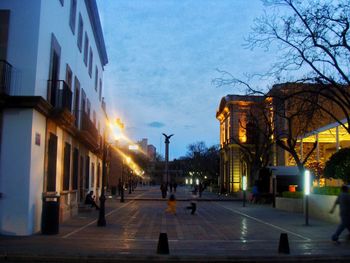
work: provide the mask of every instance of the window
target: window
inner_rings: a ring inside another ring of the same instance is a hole
[[[90,47],[89,62],[89,66],[88,73],[89,71],[89,76],[92,77],[92,71],[93,57],[93,53],[91,48]]]
[[[71,146],[69,143],[65,143],[64,152],[64,156],[63,173],[63,190],[69,190],[70,178],[70,166],[71,150]]]
[[[89,118],[90,118],[91,106],[91,104],[88,98],[87,101],[87,107],[86,112]]]
[[[83,22],[81,14],[79,13],[78,31],[77,40],[77,45],[79,49],[80,53],[82,51],[82,47],[83,35]]]
[[[80,156],[79,174],[79,180],[78,178],[79,184],[79,200],[83,201],[84,199],[85,201],[85,197],[84,182],[84,157],[82,156]]]
[[[76,14],[77,1],[75,0],[71,0],[70,13],[70,17],[69,24],[71,29],[74,35],[75,32],[75,28]]]
[[[88,52],[89,40],[86,32],[85,32],[84,47],[84,59],[83,57],[85,65],[87,66]]]
[[[61,48],[54,34],[52,34],[51,37],[51,47],[50,62],[49,77],[48,76],[49,82],[48,99],[52,106],[56,106],[57,104],[57,99],[56,97],[58,81],[59,77],[60,61]]]
[[[0,10],[0,59],[2,59],[6,60],[7,58],[8,39],[9,23],[10,11],[8,10]]]
[[[48,192],[55,192],[56,190],[56,177],[57,157],[57,137],[54,133],[50,133],[49,137],[48,146],[48,164],[47,177],[46,188]]]
[[[78,188],[78,182],[79,164],[79,150],[76,148],[74,148],[73,157],[73,173],[72,188],[73,190],[77,190]]]
[[[75,77],[74,84],[75,88],[74,89],[74,107],[73,105],[75,119],[75,123],[76,127],[78,127],[79,121],[79,110],[80,92],[80,84],[79,80]]]
[[[84,112],[86,111],[86,95],[84,90],[82,88],[82,100],[81,111]]]
[[[90,172],[89,174],[90,170],[89,171],[90,167],[90,157],[88,156],[86,156],[85,171],[85,188],[88,189],[89,187],[89,178]]]
[[[102,81],[100,78],[99,83],[99,99],[101,102],[102,96]]]
[[[98,69],[96,65],[95,70],[95,91],[97,91],[98,85]]]
[[[71,91],[72,89],[72,73],[71,69],[67,63],[66,65],[66,83],[68,86]]]
[[[101,176],[101,172],[100,169],[101,171],[101,166],[99,162],[97,168],[97,186],[99,189],[100,185]]]
[[[90,185],[92,189],[94,186],[95,180],[94,176],[95,178],[95,165],[92,161],[91,166],[91,185]]]

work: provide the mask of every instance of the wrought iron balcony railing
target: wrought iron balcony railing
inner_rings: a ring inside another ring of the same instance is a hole
[[[48,80],[48,99],[50,103],[54,108],[59,109],[65,109],[71,112],[72,102],[72,92],[67,84],[64,80]]]
[[[84,131],[88,132],[93,139],[96,144],[98,144],[99,141],[97,140],[99,139],[98,136],[99,136],[98,131],[93,123],[90,119],[86,112],[81,112],[81,130]]]
[[[11,77],[12,65],[5,60],[0,60],[0,93],[10,95]]]

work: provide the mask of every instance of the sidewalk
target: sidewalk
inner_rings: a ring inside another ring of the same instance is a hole
[[[106,203],[106,227],[97,227],[98,212],[94,210],[83,213],[61,225],[59,235],[47,236],[38,234],[30,237],[0,237],[0,261],[5,262],[159,262],[278,262],[350,262],[350,242],[344,240],[340,245],[336,245],[328,239],[337,226],[310,218],[310,226],[305,226],[303,215],[276,210],[269,206],[248,204],[244,208],[240,200],[225,201],[228,197],[218,196],[212,193],[204,192],[202,199],[198,198],[198,210],[194,216],[184,209],[189,203],[190,193],[189,189],[179,187],[176,194],[177,200],[177,215],[165,214],[166,200],[160,198],[160,191],[158,187],[138,187],[131,195],[126,194],[125,203],[120,203],[119,199],[108,199]],[[170,255],[156,254],[160,233],[167,233]],[[287,233],[290,250],[290,254],[282,254],[278,253],[280,233]]]

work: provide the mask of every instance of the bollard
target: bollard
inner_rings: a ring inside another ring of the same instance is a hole
[[[160,233],[159,238],[157,250],[158,255],[159,254],[169,254],[169,247],[168,242],[167,233]]]
[[[289,246],[288,237],[287,233],[281,233],[280,237],[279,244],[278,252],[281,253],[289,254],[290,252]]]

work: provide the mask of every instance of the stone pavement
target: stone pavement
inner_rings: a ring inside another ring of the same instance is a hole
[[[94,210],[82,213],[61,225],[59,234],[50,236],[40,234],[27,237],[12,237],[0,236],[0,261],[5,262],[157,262],[268,262],[350,262],[350,242],[342,240],[341,244],[337,245],[330,241],[330,236],[335,229],[336,225],[310,218],[310,226],[304,226],[304,215],[281,211],[265,205],[255,205],[247,203],[246,207],[242,207],[242,201],[237,199],[206,192],[197,201],[198,209],[195,215],[191,215],[185,208],[189,203],[191,196],[189,189],[184,187],[178,189],[176,196],[178,201],[176,215],[166,213],[166,200],[160,198],[160,192],[159,187],[139,187],[131,194],[126,194],[125,203],[120,203],[119,199],[113,198],[106,200],[106,227],[97,227],[98,212]],[[168,255],[157,254],[157,247],[160,233],[166,233],[170,252]],[[288,238],[290,254],[278,254],[281,233],[286,233]]]

